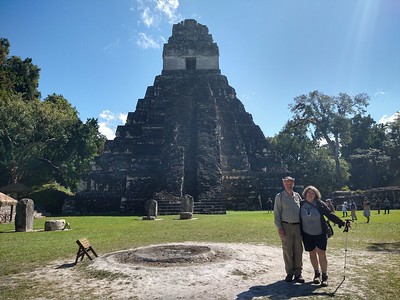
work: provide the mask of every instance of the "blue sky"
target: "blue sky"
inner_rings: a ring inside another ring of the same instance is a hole
[[[144,97],[147,86],[153,85],[155,76],[160,75],[162,70],[162,49],[172,32],[172,25],[184,19],[194,19],[207,26],[219,48],[221,73],[226,76],[248,112],[252,114],[255,123],[260,126],[266,136],[272,136],[278,133],[292,116],[288,107],[295,97],[316,90],[329,95],[366,93],[372,98],[366,112],[378,122],[384,122],[400,110],[400,0],[337,0],[333,1],[313,0],[141,0],[0,0],[0,36],[9,39],[11,46],[10,55],[33,58],[33,63],[41,68],[39,89],[43,98],[53,93],[61,94],[77,109],[82,120],[93,117],[98,118],[103,133],[112,139],[118,124],[124,124],[127,113],[135,110],[137,100]]]

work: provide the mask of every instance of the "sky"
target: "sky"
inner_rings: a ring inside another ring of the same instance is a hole
[[[172,34],[172,25],[186,19],[194,19],[207,27],[219,49],[219,59],[221,74],[226,76],[230,85],[235,89],[237,96],[267,137],[276,136],[292,116],[289,107],[295,97],[317,90],[332,97],[344,92],[352,97],[362,92],[371,96],[367,111],[377,123],[388,122],[400,109],[400,0],[337,0],[333,1],[313,0],[83,0],[0,0],[0,37],[9,39],[10,45],[10,54],[24,59],[29,57],[40,69],[39,89],[43,99],[54,93],[65,97],[77,110],[82,121],[96,117],[100,125],[100,131],[110,139],[115,137],[116,126],[124,124],[128,113],[135,111],[137,100],[144,98],[147,87],[153,85],[155,77],[161,74],[163,45]]]

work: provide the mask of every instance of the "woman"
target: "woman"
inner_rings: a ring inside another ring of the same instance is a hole
[[[342,217],[346,217],[348,216],[347,207],[347,202],[345,202],[347,201],[343,202],[342,207]]]
[[[363,213],[364,217],[368,218],[367,219],[367,223],[369,223],[370,219],[370,207],[371,205],[369,201],[367,199],[365,202],[364,200],[363,206],[364,210],[363,208]]]
[[[331,211],[323,201],[321,201],[321,195],[318,189],[313,186],[309,186],[304,189],[302,194],[305,199],[300,204],[300,213],[302,236],[304,247],[307,252],[309,252],[310,260],[315,272],[313,282],[315,284],[321,284],[321,286],[328,286],[328,276],[327,269],[328,265],[326,255],[327,241],[328,238],[326,233],[327,227],[324,217],[325,216],[334,223],[338,224],[339,228],[343,226],[349,226],[349,223],[343,221]],[[322,279],[319,267],[320,266],[322,273]]]

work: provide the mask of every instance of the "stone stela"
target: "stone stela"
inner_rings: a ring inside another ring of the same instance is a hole
[[[117,128],[115,139],[106,142],[104,153],[96,160],[89,175],[82,180],[79,191],[72,202],[68,199],[65,213],[72,213],[67,208],[72,208],[79,214],[113,213],[128,214],[146,214],[145,207],[146,200],[154,199],[158,201],[158,214],[180,214],[183,195],[190,195],[194,202],[194,213],[211,214],[225,214],[227,209],[236,210],[257,210],[262,208],[262,202],[275,195],[281,188],[281,177],[284,170],[279,156],[270,152],[263,132],[253,121],[252,116],[246,112],[243,105],[219,68],[219,49],[205,25],[201,25],[194,20],[185,20],[173,26],[172,35],[163,47],[163,69],[161,75],[156,76],[153,85],[148,87],[143,99],[138,99],[135,112],[129,112],[126,124]]]

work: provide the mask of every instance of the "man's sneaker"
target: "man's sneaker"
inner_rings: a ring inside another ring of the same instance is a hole
[[[325,287],[328,286],[328,275],[324,274],[322,274],[322,279],[321,286]]]
[[[315,272],[315,275],[313,281],[314,284],[319,284],[317,285],[321,284],[321,274],[319,272]]]
[[[286,278],[285,276],[285,281],[288,282],[292,282],[293,280],[293,275],[291,274],[287,274]]]
[[[304,278],[300,275],[296,275],[294,279],[297,283],[304,283],[305,282]]]

